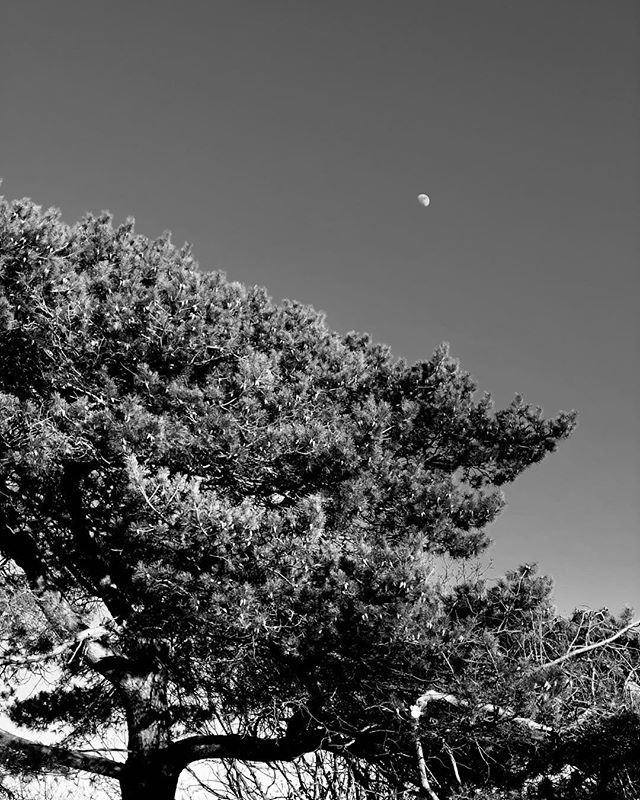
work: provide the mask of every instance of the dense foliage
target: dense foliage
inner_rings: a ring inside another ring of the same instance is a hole
[[[291,301],[276,306],[261,289],[230,283],[219,273],[200,273],[187,250],[135,234],[131,221],[115,229],[108,215],[88,216],[72,228],[26,200],[0,206],[0,551],[4,558],[2,591],[11,599],[1,620],[7,682],[15,686],[17,673],[47,669],[48,689],[24,698],[9,693],[6,706],[14,721],[36,730],[64,721],[73,731],[66,746],[124,724],[128,738],[128,767],[120,772],[99,757],[69,765],[119,778],[124,797],[145,791],[161,796],[153,774],[160,774],[171,797],[180,770],[195,758],[214,757],[271,762],[319,750],[350,765],[359,787],[382,776],[389,787],[424,789],[416,766],[415,731],[440,798],[467,786],[523,784],[544,763],[568,763],[559,744],[540,743],[530,727],[479,709],[488,704],[552,727],[566,726],[567,691],[576,714],[621,695],[623,665],[634,669],[633,631],[618,641],[616,667],[599,662],[588,688],[580,676],[568,691],[561,673],[531,669],[597,633],[609,633],[626,620],[559,620],[552,611],[548,582],[522,567],[493,588],[469,579],[452,588],[443,578],[438,559],[469,560],[487,545],[485,529],[504,505],[501,487],[549,453],[574,428],[573,414],[548,419],[519,397],[498,412],[442,346],[427,361],[409,366],[363,335],[333,333],[314,310]],[[409,708],[428,689],[455,694],[457,706],[435,699],[415,723]]]

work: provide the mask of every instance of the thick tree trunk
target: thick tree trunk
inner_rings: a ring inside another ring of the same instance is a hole
[[[120,778],[122,800],[174,800],[181,768],[177,764],[161,763],[162,754],[156,754],[152,756],[134,756],[130,757]]]
[[[123,800],[174,800],[178,779],[181,769],[176,760],[171,758],[169,753],[170,737],[167,711],[166,678],[162,671],[123,675],[120,685],[126,699],[129,755],[120,779]]]

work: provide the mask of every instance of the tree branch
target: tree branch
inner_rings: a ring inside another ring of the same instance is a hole
[[[0,762],[9,763],[13,769],[17,768],[39,770],[66,768],[82,770],[116,779],[120,778],[123,768],[123,764],[106,758],[35,742],[0,729]]]
[[[54,632],[61,638],[66,640],[47,654],[43,654],[42,659],[58,655],[75,644],[78,650],[82,646],[82,656],[86,664],[99,673],[116,686],[120,686],[131,663],[100,641],[109,631],[103,627],[87,627],[82,618],[58,589],[48,583],[43,573],[29,574],[22,564],[13,559],[24,572],[34,600]],[[10,656],[8,662],[18,665],[40,660],[40,656],[36,657],[27,656],[20,660],[13,660]],[[0,655],[0,665],[4,661]]]
[[[21,656],[2,654],[0,656],[0,665],[14,665],[19,666],[48,660],[59,655],[75,646],[77,648],[88,640],[93,640],[109,634],[108,630],[101,626],[83,629],[79,632],[71,639],[62,643],[50,651]]]
[[[637,619],[621,629],[614,634],[607,638],[598,642],[583,646],[565,654],[551,661],[536,667],[536,671],[542,671],[562,663],[572,658],[583,654],[598,648],[608,645],[633,628],[640,626],[640,619]]]
[[[537,735],[552,733],[553,728],[528,718],[518,716],[510,709],[487,703],[474,708],[489,714],[493,714],[502,719],[527,727]],[[456,707],[470,708],[469,702],[453,695],[434,690],[429,690],[418,698],[415,705],[411,706],[411,715],[414,720],[418,720],[427,704],[435,700],[440,700]]]
[[[236,759],[246,761],[268,762],[279,761],[291,761],[302,755],[318,750],[322,746],[323,740],[320,733],[313,733],[297,737],[265,738],[233,734],[193,736],[174,742],[168,749],[168,757],[184,765],[196,760],[207,759]]]
[[[419,717],[413,716],[412,723],[416,753],[418,764],[418,770],[420,778],[420,785],[423,793],[432,800],[439,800],[438,796],[432,788],[428,778],[428,771],[418,728]]]

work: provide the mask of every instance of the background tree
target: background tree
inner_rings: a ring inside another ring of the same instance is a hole
[[[500,488],[554,449],[574,428],[573,413],[547,420],[519,397],[498,412],[442,346],[428,361],[409,366],[360,334],[339,335],[328,330],[321,315],[297,303],[273,304],[263,290],[228,283],[220,273],[199,273],[188,250],[135,235],[132,221],[114,229],[109,216],[87,217],[72,228],[26,200],[0,206],[0,536],[5,590],[12,598],[4,623],[4,662],[7,669],[47,670],[48,688],[27,698],[8,694],[5,707],[14,720],[37,731],[64,722],[71,731],[62,747],[46,747],[0,732],[0,753],[14,769],[74,768],[118,780],[124,797],[173,797],[180,773],[193,761],[205,758],[282,763],[319,751],[348,764],[360,787],[382,776],[389,787],[429,792],[416,763],[416,734],[425,760],[447,761],[447,773],[435,778],[444,796],[460,789],[456,742],[479,741],[475,718],[459,724],[460,710],[493,705],[513,710],[486,734],[498,754],[500,736],[508,740],[525,693],[512,671],[518,652],[526,659],[527,638],[508,626],[511,596],[517,625],[530,609],[536,619],[550,612],[544,583],[520,571],[492,591],[467,586],[445,593],[434,575],[434,558],[471,559],[488,544],[484,530],[504,505]],[[82,741],[122,726],[126,731],[126,759],[82,751]],[[435,727],[409,712],[420,695],[446,690],[458,703],[430,697]],[[482,782],[474,759],[463,780]],[[446,740],[436,731],[451,716]],[[508,780],[498,769],[490,780]]]

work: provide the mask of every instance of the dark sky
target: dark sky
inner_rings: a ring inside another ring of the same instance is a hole
[[[508,491],[509,507],[492,527],[494,573],[536,560],[556,581],[556,600],[563,611],[575,605],[640,607],[639,477],[640,473],[638,276],[640,191],[640,3],[623,0],[438,0],[200,0],[109,1],[4,3],[0,31],[0,168],[4,194],[60,207],[69,223],[88,210],[110,209],[118,221],[134,214],[139,232],[153,237],[170,228],[177,244],[190,240],[203,269],[224,269],[232,279],[265,285],[276,299],[290,296],[326,311],[331,327],[365,330],[409,360],[425,359],[442,339],[450,342],[453,354],[502,405],[518,392],[550,414],[575,407],[581,413],[579,429],[557,454],[524,474]],[[415,201],[421,191],[432,197],[426,210]]]

